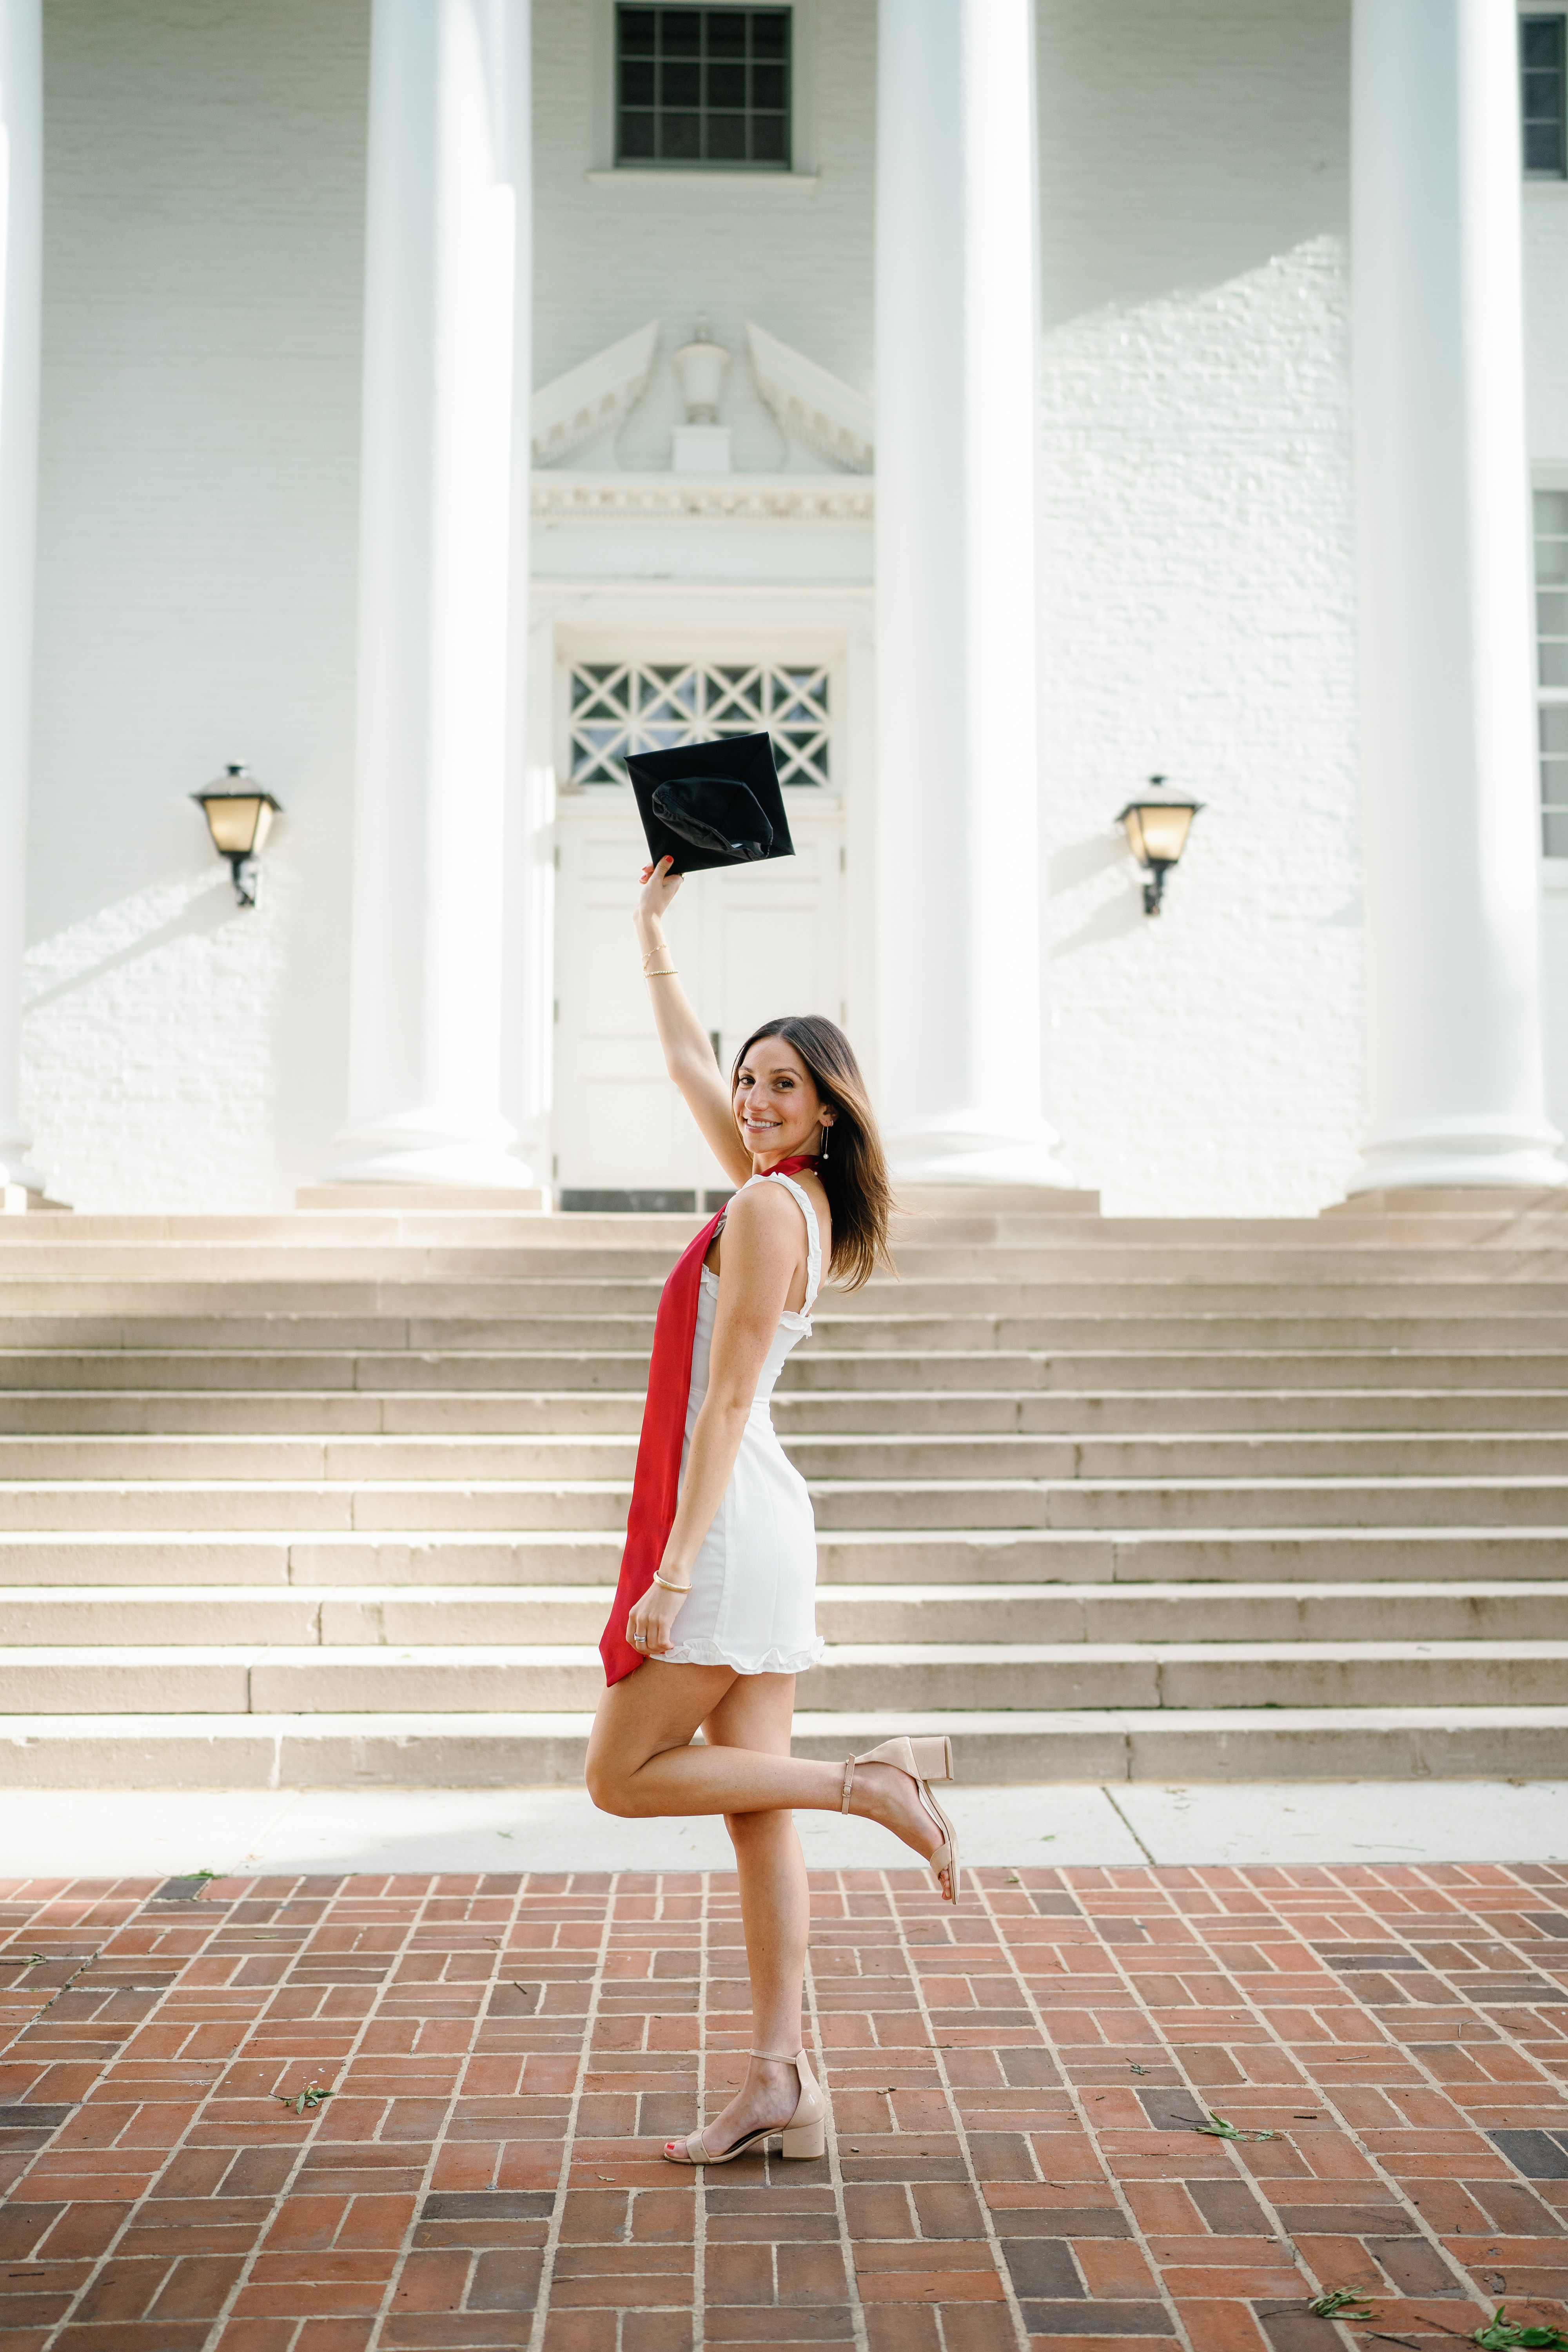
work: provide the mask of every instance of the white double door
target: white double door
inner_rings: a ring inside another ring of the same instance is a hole
[[[665,1074],[631,921],[646,849],[629,789],[605,786],[562,793],[557,804],[554,1120],[556,1182],[565,1192],[702,1192],[729,1184]],[[681,980],[726,1073],[742,1043],[760,1024],[778,1014],[813,1013],[844,1020],[843,814],[837,796],[803,787],[785,793],[795,857],[695,874],[683,884],[667,927]]]

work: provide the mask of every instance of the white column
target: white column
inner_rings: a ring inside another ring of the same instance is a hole
[[[374,0],[372,36],[364,322],[358,710],[348,1116],[331,1176],[474,1185],[531,1184],[500,1110],[505,845],[508,771],[525,756],[530,231],[528,0]]]
[[[40,297],[42,115],[40,0],[0,0],[0,1185],[42,1191],[42,1179],[29,1164],[19,1108],[21,1000],[29,773],[37,483]]]
[[[1037,503],[1038,292],[1033,0],[881,0],[879,25],[876,324],[876,563],[878,694],[878,1097],[896,1171],[907,1180],[1071,1184],[1043,1115],[1043,952],[1037,813]]]
[[[1352,1191],[1440,1185],[1551,1185],[1565,1181],[1545,1110],[1541,1029],[1539,822],[1532,715],[1529,491],[1524,423],[1519,109],[1515,8],[1506,0],[1355,0],[1352,63],[1352,260],[1369,995],[1369,1134]]]

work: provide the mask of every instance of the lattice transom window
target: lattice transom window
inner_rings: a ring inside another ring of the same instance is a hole
[[[827,787],[830,783],[829,672],[825,666],[760,663],[728,665],[610,662],[574,664],[570,675],[570,782],[575,784],[626,784],[625,756],[726,735],[767,731],[773,738],[781,782],[787,786]]]

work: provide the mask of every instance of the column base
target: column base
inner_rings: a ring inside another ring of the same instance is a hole
[[[1568,1167],[1556,1155],[1563,1139],[1548,1122],[1481,1118],[1471,1119],[1436,1120],[1387,1129],[1363,1145],[1363,1166],[1346,1184],[1347,1196],[1434,1188],[1547,1189],[1568,1185]]]
[[[510,1153],[515,1131],[497,1118],[488,1131],[462,1130],[426,1114],[411,1113],[342,1131],[334,1141],[334,1159],[323,1174],[325,1183],[396,1183],[437,1187],[482,1188],[518,1191],[538,1186],[533,1170]]]
[[[1039,1186],[1055,1190],[1078,1191],[1079,1179],[1058,1154],[1056,1132],[1042,1123],[1031,1133],[1008,1135],[984,1124],[975,1115],[960,1113],[885,1140],[894,1180],[910,1184]]]
[[[43,1198],[46,1190],[45,1178],[27,1161],[26,1142],[19,1139],[9,1148],[0,1147],[0,1191],[8,1192],[18,1189]]]

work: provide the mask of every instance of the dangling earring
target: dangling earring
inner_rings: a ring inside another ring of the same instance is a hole
[[[819,1154],[819,1160],[824,1163],[828,1160],[829,1150],[830,1123],[823,1122],[821,1129],[821,1139]]]

